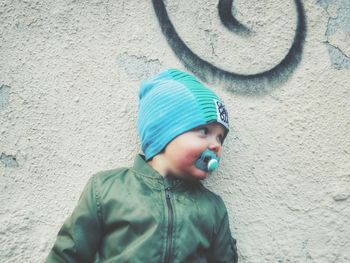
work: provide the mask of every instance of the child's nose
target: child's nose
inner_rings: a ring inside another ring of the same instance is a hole
[[[221,144],[216,140],[211,140],[211,141],[208,148],[210,149],[208,150],[210,150],[217,154],[219,153],[221,148]]]

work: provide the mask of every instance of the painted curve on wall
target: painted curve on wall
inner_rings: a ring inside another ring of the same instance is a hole
[[[228,90],[243,95],[262,95],[268,93],[273,89],[285,83],[294,71],[302,59],[302,53],[306,35],[306,19],[304,9],[301,0],[294,0],[297,13],[297,24],[293,41],[288,52],[280,62],[271,69],[255,74],[239,74],[222,69],[210,63],[196,54],[185,44],[176,31],[169,17],[163,0],[152,0],[154,9],[163,34],[166,38],[168,43],[176,55],[188,70],[197,76],[202,80],[207,82],[215,80],[224,83]],[[246,37],[250,35],[251,31],[244,25],[235,19],[231,12],[233,3],[233,0],[220,0],[218,4],[218,11],[220,19],[225,27],[232,32]]]

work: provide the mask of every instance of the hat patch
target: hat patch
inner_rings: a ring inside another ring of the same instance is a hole
[[[224,104],[221,102],[215,99],[213,99],[216,107],[217,115],[217,122],[221,123],[223,125],[228,129],[229,129],[229,125],[228,114]]]

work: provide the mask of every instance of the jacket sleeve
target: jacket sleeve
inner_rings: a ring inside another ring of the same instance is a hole
[[[231,235],[229,225],[229,221],[227,212],[226,212],[221,222],[220,226],[216,235],[211,245],[210,250],[208,257],[208,262],[215,263],[238,263],[238,256],[237,252],[236,241]]]
[[[59,232],[55,243],[46,260],[47,263],[56,262],[93,262],[101,239],[102,232],[100,219],[101,213],[98,193],[96,190],[96,178],[92,176],[81,195],[78,203],[72,214],[65,222]]]

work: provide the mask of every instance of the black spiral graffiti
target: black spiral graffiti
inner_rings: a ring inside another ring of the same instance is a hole
[[[251,34],[251,32],[246,26],[242,24],[237,20],[236,20],[232,14],[231,9],[232,11],[233,0],[220,0],[218,6],[219,16],[221,21],[226,28],[231,31],[239,35],[246,36]]]
[[[270,69],[256,74],[239,74],[221,69],[201,58],[190,49],[179,36],[170,20],[165,6],[163,0],[152,0],[154,9],[161,28],[162,32],[166,38],[168,43],[178,58],[181,60],[185,67],[204,81],[209,82],[214,79],[224,83],[228,90],[239,94],[248,95],[257,95],[266,94],[274,88],[279,86],[287,80],[301,61],[304,42],[306,35],[306,21],[304,9],[301,0],[294,0],[297,13],[297,24],[293,42],[287,54],[277,65]],[[249,36],[251,32],[247,27],[237,21],[233,16],[231,11],[232,9],[233,0],[219,0],[218,9],[220,18],[223,24],[231,31],[244,36]]]

